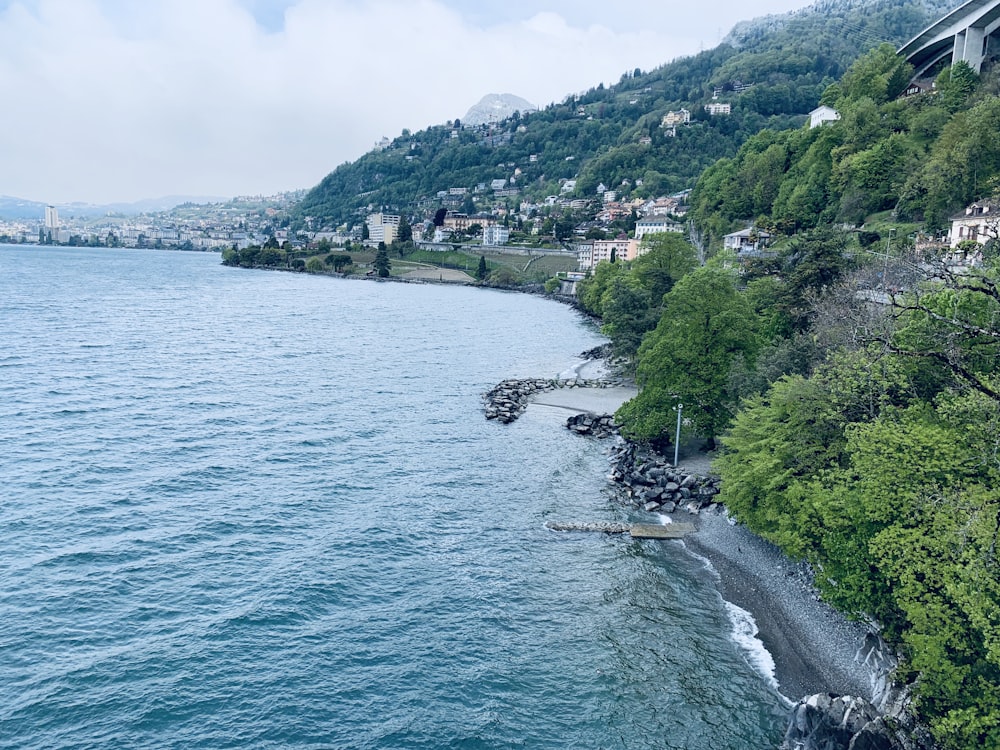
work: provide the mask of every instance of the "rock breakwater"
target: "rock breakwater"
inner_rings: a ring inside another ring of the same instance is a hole
[[[618,434],[618,426],[615,422],[613,415],[600,415],[587,412],[568,417],[566,424],[567,429],[581,435],[590,436],[601,439],[613,436]]]
[[[721,512],[721,507],[714,500],[719,493],[719,480],[714,477],[699,475],[671,465],[667,458],[653,451],[632,443],[626,442],[611,455],[612,468],[610,477],[622,499],[646,511],[670,513],[680,509],[695,514],[702,512]]]
[[[536,393],[571,388],[609,388],[624,385],[624,380],[615,378],[588,379],[578,378],[568,379],[512,379],[504,380],[485,394],[485,410],[486,418],[508,424],[516,420],[526,409],[529,397]]]

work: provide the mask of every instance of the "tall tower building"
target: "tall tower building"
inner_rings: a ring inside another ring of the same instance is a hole
[[[44,221],[46,230],[57,231],[59,228],[59,222],[58,211],[54,206],[48,205],[45,209],[45,216]]]

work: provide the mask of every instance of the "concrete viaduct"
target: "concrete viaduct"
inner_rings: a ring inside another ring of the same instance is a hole
[[[964,59],[978,74],[984,61],[1000,50],[1000,38],[992,37],[1000,28],[1000,0],[969,0],[934,23],[901,48],[899,52],[914,67],[915,79],[923,77],[936,64],[950,55],[950,65]]]

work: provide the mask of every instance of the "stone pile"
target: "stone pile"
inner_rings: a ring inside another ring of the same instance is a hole
[[[719,478],[705,477],[687,472],[682,468],[674,468],[666,457],[631,443],[626,443],[612,455],[611,479],[617,487],[619,495],[627,501],[647,511],[670,513],[676,510],[683,510],[696,514],[702,511],[720,511],[715,499],[719,492]]]
[[[506,424],[513,422],[522,414],[527,406],[528,398],[535,393],[566,388],[608,388],[623,385],[622,379],[588,379],[576,378],[572,379],[510,379],[502,381],[485,395],[486,406],[485,411],[486,418]]]
[[[610,437],[617,434],[617,426],[612,415],[598,415],[588,412],[572,416],[567,419],[566,428],[578,434],[595,437],[600,439]]]
[[[870,703],[862,698],[818,694],[802,698],[791,711],[788,728],[780,750],[898,750],[932,750],[936,747],[925,728],[914,726],[912,716],[890,718],[882,714]]]

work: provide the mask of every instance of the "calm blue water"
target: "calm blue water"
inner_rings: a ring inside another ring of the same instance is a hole
[[[483,419],[481,394],[504,377],[556,375],[601,338],[568,308],[533,297],[459,288],[375,283],[223,268],[214,254],[0,247],[0,748],[773,748],[783,732],[785,704],[732,641],[730,622],[705,570],[675,546],[589,534],[554,534],[543,529],[545,520],[619,520],[623,513],[604,496],[604,447],[560,428],[563,415],[538,407],[508,427]]]

